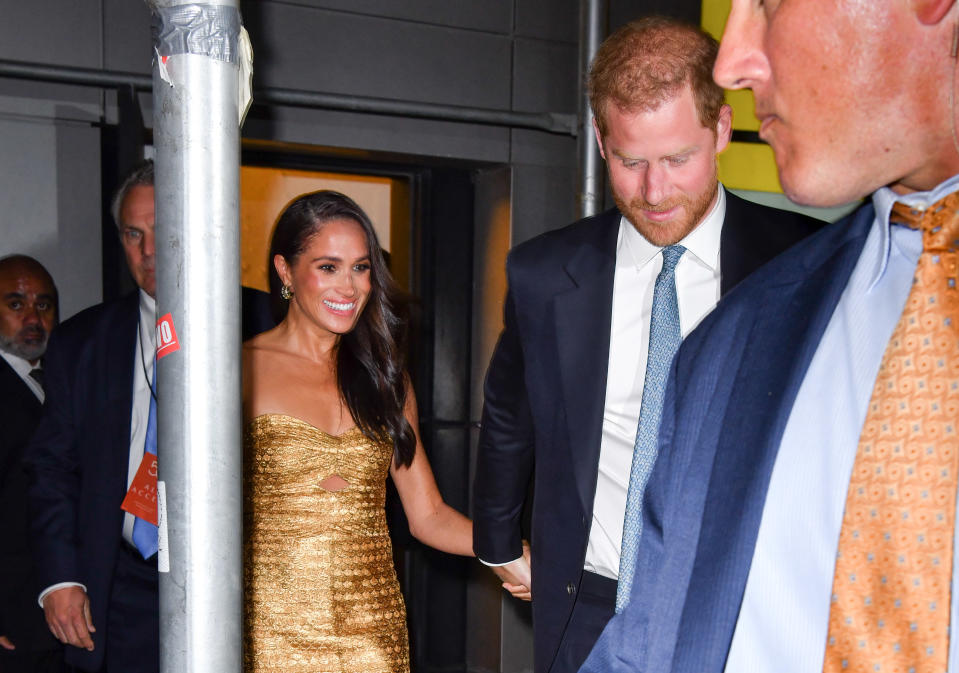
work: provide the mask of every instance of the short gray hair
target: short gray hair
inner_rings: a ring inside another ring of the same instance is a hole
[[[120,210],[124,200],[128,194],[134,187],[141,186],[154,186],[154,163],[152,159],[147,159],[136,166],[125,178],[115,192],[111,202],[111,214],[118,229],[121,225],[120,218]]]

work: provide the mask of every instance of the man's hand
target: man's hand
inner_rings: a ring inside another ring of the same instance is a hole
[[[47,624],[54,636],[63,643],[86,649],[91,652],[95,647],[89,633],[95,632],[91,616],[88,596],[82,588],[77,586],[69,586],[52,592],[44,597],[43,606]]]
[[[14,650],[15,648],[14,644],[10,641],[8,637],[0,635],[0,647],[7,650]]]
[[[523,540],[523,556],[515,561],[502,566],[490,567],[503,583],[503,588],[516,598],[527,601],[531,601],[531,583],[530,548],[528,542]]]

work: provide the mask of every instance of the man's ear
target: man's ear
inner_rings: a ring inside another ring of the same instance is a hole
[[[933,25],[937,24],[943,20],[955,3],[956,0],[913,0],[912,5],[917,18],[925,25]]]
[[[596,119],[594,115],[592,122],[593,127],[597,144],[601,155],[604,160],[606,160],[605,153],[604,145],[602,136]]]
[[[731,106],[724,103],[721,107],[716,129],[716,154],[721,153],[728,145],[731,139],[732,129],[732,116],[733,112]]]

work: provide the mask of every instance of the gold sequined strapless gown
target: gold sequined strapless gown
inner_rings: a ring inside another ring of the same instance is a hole
[[[410,670],[405,609],[393,565],[391,544],[385,518],[385,484],[392,456],[391,445],[369,441],[357,428],[334,437],[294,417],[267,413],[249,421],[244,436],[245,486],[245,670],[249,673],[396,673]],[[319,483],[338,475],[348,484],[339,491],[325,490]]]

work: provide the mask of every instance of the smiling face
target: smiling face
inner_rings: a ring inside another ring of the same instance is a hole
[[[156,297],[155,258],[155,244],[154,231],[155,219],[154,186],[139,185],[130,189],[120,206],[118,227],[121,242],[130,271],[137,285],[152,297]]]
[[[0,270],[0,349],[23,358],[35,364],[45,351],[49,335],[57,320],[57,301],[56,290],[48,274],[40,268],[34,268],[31,264],[7,263]]]
[[[354,329],[371,293],[371,270],[369,244],[361,225],[350,219],[333,219],[323,224],[309,240],[303,250],[291,263],[281,255],[274,256],[274,263],[281,282],[293,290],[288,317],[295,320],[305,319],[320,329],[333,335],[346,334]]]
[[[751,88],[755,96],[756,114],[761,121],[760,136],[773,147],[783,189],[792,200],[808,205],[829,206],[849,202],[890,183],[900,192],[929,189],[956,171],[941,165],[944,150],[955,156],[947,118],[950,70],[939,69],[948,62],[951,23],[945,30],[923,21],[911,6],[920,4],[894,0],[766,0],[734,0],[713,74],[718,83],[727,88]],[[949,7],[943,2],[926,5]]]
[[[610,104],[605,111],[605,137],[596,129],[597,140],[607,165],[614,200],[622,213],[648,241],[658,246],[671,245],[678,242],[696,227],[714,204],[718,188],[716,154],[727,146],[731,131],[731,109],[723,105],[716,128],[705,128],[700,121],[691,90],[687,85],[679,94],[651,111],[628,112]]]

